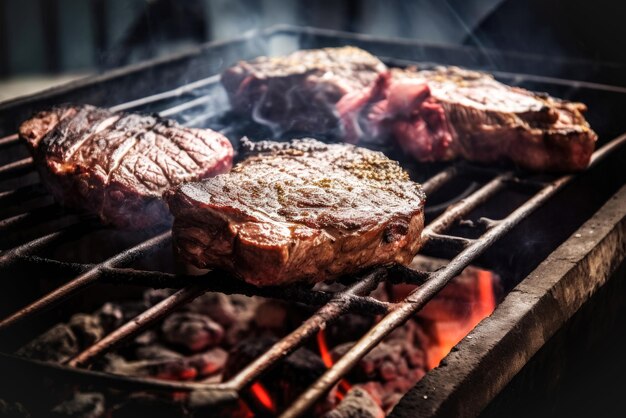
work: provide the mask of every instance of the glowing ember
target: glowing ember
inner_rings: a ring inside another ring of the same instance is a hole
[[[320,330],[317,335],[317,340],[320,354],[325,366],[328,368],[332,367],[333,363],[332,358],[328,349],[323,330]]]
[[[328,349],[325,337],[323,330],[320,330],[317,335],[317,339],[320,355],[325,366],[330,369],[334,363],[332,357]],[[340,401],[344,398],[345,394],[351,389],[351,385],[343,378],[338,385],[339,388],[336,392],[336,398]]]
[[[267,391],[261,383],[257,382],[250,387],[252,393],[259,402],[262,405],[268,410],[274,413],[276,412],[276,408],[273,401],[271,397]]]
[[[495,308],[496,304],[493,285],[493,280],[494,276],[491,272],[477,269],[475,283],[470,290],[472,294],[467,296],[470,300],[469,315],[460,318],[445,320],[436,320],[432,322],[431,335],[432,340],[427,349],[427,363],[429,370],[438,366],[440,362],[461,339],[465,336],[483,319],[492,313]],[[455,317],[453,313],[441,312],[441,318]]]

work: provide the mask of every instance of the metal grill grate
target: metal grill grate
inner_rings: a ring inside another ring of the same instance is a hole
[[[0,333],[13,328],[96,283],[108,283],[138,285],[155,288],[179,288],[176,292],[92,345],[63,365],[57,365],[19,358],[7,353],[0,353],[1,358],[27,368],[35,368],[44,374],[61,374],[74,380],[140,390],[193,392],[195,401],[204,404],[214,404],[235,399],[264,373],[341,315],[350,312],[384,316],[359,341],[284,412],[283,417],[299,417],[345,375],[357,362],[386,336],[418,311],[452,279],[503,236],[572,180],[572,175],[539,182],[524,175],[510,171],[489,170],[460,163],[446,168],[423,183],[425,192],[430,195],[461,176],[465,179],[480,178],[484,185],[468,196],[450,206],[424,229],[423,238],[426,248],[441,249],[456,254],[445,268],[433,272],[417,271],[398,265],[379,267],[362,276],[347,279],[349,286],[338,292],[320,291],[301,286],[258,288],[239,281],[220,271],[213,271],[201,277],[125,268],[131,262],[151,255],[171,242],[171,232],[164,231],[97,264],[69,263],[38,256],[42,250],[88,235],[101,227],[91,217],[66,213],[53,203],[24,213],[18,211],[0,221],[0,234],[10,234],[21,226],[46,223],[66,217],[62,228],[0,253],[0,272],[22,265],[36,266],[41,271],[76,275],[70,281],[0,321]],[[161,381],[154,379],[113,375],[85,369],[95,360],[183,305],[207,291],[260,296],[294,301],[318,308],[316,312],[292,332],[226,382],[215,384]],[[529,199],[502,219],[481,218],[474,226],[478,231],[479,239],[470,239],[448,233],[449,228],[502,191],[516,188],[533,191]],[[115,111],[140,109],[146,106],[181,98],[198,89],[217,84],[219,78],[212,76],[168,91],[111,107]],[[421,285],[402,301],[397,303],[383,302],[368,295],[381,281]],[[27,199],[46,198],[46,191],[38,184],[30,184],[0,193],[0,208],[13,208]],[[34,171],[32,158],[23,158],[0,167],[0,180],[15,180]],[[199,96],[160,111],[160,116],[173,117],[211,101],[211,96]],[[626,142],[626,136],[621,136],[604,146],[594,154],[591,165],[595,165],[613,150]],[[21,146],[16,134],[0,139],[0,148]],[[211,112],[194,117],[185,124],[196,126],[215,115]]]

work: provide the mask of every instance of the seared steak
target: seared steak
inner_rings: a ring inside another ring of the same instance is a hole
[[[360,49],[351,47],[299,51],[283,57],[262,57],[246,62],[240,62],[223,73],[221,81],[228,93],[234,111],[252,118],[258,122],[270,126],[275,132],[296,131],[303,131],[311,133],[327,133],[338,127],[338,120],[334,104],[348,92],[360,91],[372,84],[381,72],[386,70],[385,65],[375,57]]]
[[[588,165],[597,137],[583,116],[586,106],[581,103],[568,102],[500,83],[488,74],[451,67],[439,67],[433,70],[394,69],[380,77],[370,90],[347,94],[337,106],[341,115],[348,142],[357,142],[364,137],[392,137],[404,151],[420,161],[438,161],[460,157],[473,161],[488,163],[508,160],[523,168],[538,171],[571,171],[582,170]]]
[[[561,100],[500,83],[490,75],[451,67],[441,67],[425,70],[413,68],[388,70],[378,59],[365,51],[352,47],[300,51],[285,57],[270,58],[264,57],[235,65],[222,75],[222,82],[228,92],[234,110],[272,128],[276,133],[292,130],[313,134],[338,135],[348,142],[373,141],[380,143],[393,140],[408,154],[420,161],[440,161],[461,157],[475,162],[490,163],[508,160],[523,168],[539,171],[574,171],[583,169],[587,166],[595,145],[596,136],[583,116],[585,105]]]
[[[22,124],[19,131],[21,137],[29,144],[43,181],[56,198],[66,204],[87,209],[99,215],[103,221],[127,228],[142,228],[157,224],[167,224],[171,218],[161,197],[163,191],[182,182],[196,180],[228,171],[232,163],[233,150],[228,140],[217,132],[183,127],[174,122],[154,116],[121,113],[113,113],[107,110],[86,105],[82,106],[68,106],[42,112]]]
[[[283,284],[298,281],[316,282],[361,270],[370,266],[394,262],[409,263],[421,245],[420,234],[423,227],[424,195],[419,185],[409,180],[408,176],[396,162],[388,159],[383,154],[346,144],[325,144],[310,138],[287,143],[243,141],[243,146],[250,156],[228,173],[199,182],[184,184],[165,193],[165,197],[174,216],[173,235],[181,258],[198,267],[217,267],[230,271],[244,280],[259,286]]]

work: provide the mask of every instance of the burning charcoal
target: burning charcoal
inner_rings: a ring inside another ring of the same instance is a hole
[[[144,294],[144,301],[147,306],[153,306],[170,296],[176,291],[172,289],[149,289]]]
[[[192,312],[206,315],[225,328],[231,325],[238,320],[240,320],[237,306],[233,304],[232,297],[219,293],[208,292],[188,304],[187,309]]]
[[[197,354],[188,358],[186,363],[188,364],[196,369],[199,377],[211,376],[223,370],[227,360],[228,354],[227,352],[220,348],[214,348],[204,353]]]
[[[142,301],[126,301],[118,303],[106,303],[95,313],[99,317],[102,325],[106,332],[110,332],[138,315],[147,309],[146,304]]]
[[[224,373],[224,378],[227,379],[233,376],[270,347],[277,341],[276,337],[263,335],[259,337],[250,337],[241,341],[234,347],[230,350]]]
[[[370,317],[356,314],[348,314],[340,316],[336,322],[334,322],[328,326],[325,332],[326,337],[330,345],[337,345],[352,341],[364,334],[373,326],[375,321],[373,316]]]
[[[128,361],[120,356],[114,355],[110,355],[106,356],[107,362],[104,368],[108,372],[132,376],[147,377],[153,377],[168,380],[190,380],[215,374],[221,371],[224,367],[227,357],[227,353],[220,348],[214,348],[206,352],[187,357],[178,354],[170,351],[149,352],[143,351],[143,354],[154,355],[154,358],[146,358],[134,361]]]
[[[155,331],[150,330],[143,333],[138,336],[134,339],[134,343],[139,346],[150,346],[154,344],[156,344],[159,339],[159,337]]]
[[[254,321],[256,326],[262,329],[277,329],[281,330],[286,325],[288,313],[288,304],[285,302],[273,300],[268,300],[261,303],[257,308],[254,317]]]
[[[72,399],[63,402],[52,409],[52,416],[58,418],[64,417],[73,418],[94,418],[103,417],[105,412],[105,399],[103,395],[99,393],[76,393]]]
[[[161,328],[166,341],[170,343],[183,346],[191,351],[196,352],[215,346],[220,343],[224,335],[224,329],[210,318],[204,315],[187,312],[179,312],[172,315],[165,320]]]
[[[353,387],[346,395],[345,397],[336,408],[324,415],[323,418],[382,418],[386,415],[379,405],[369,393],[365,389],[358,387]]]
[[[21,403],[16,402],[14,403],[5,401],[4,399],[0,399],[0,417],[15,418],[30,418],[31,414],[27,411]]]
[[[109,332],[117,328],[124,323],[124,314],[120,305],[112,303],[105,303],[95,314],[98,315],[101,324],[106,331]]]
[[[419,340],[414,336],[418,328],[416,324],[404,325],[404,332],[398,332],[393,338],[389,338],[377,346],[357,363],[355,369],[347,376],[347,380],[352,383],[375,383],[373,392],[382,399],[381,406],[383,410],[389,411],[402,396],[422,378],[426,370],[426,359],[424,351],[415,341]],[[335,361],[343,355],[354,343],[348,343],[336,347],[330,352]]]
[[[119,303],[121,310],[123,314],[123,321],[124,323],[129,321],[145,311],[148,307],[144,301],[138,300],[131,300],[125,301]]]
[[[136,353],[137,358],[142,360],[165,359],[174,359],[181,358],[182,355],[174,351],[160,345],[156,344],[151,344],[137,348]]]
[[[189,404],[193,412],[193,417],[230,418],[249,418],[255,416],[243,400],[232,401],[221,403],[217,406],[212,403],[212,398],[203,391],[193,391],[190,395]]]
[[[111,413],[111,418],[135,418],[139,417],[160,418],[184,418],[192,416],[180,402],[175,402],[150,395],[144,394],[136,394],[128,397],[125,402],[112,408]]]
[[[197,377],[197,373],[196,369],[186,363],[184,358],[176,359],[163,359],[149,360],[127,361],[122,357],[114,355],[108,355],[107,358],[108,363],[105,367],[105,371],[112,373],[131,376],[142,377],[153,377],[168,380],[190,380]]]
[[[57,363],[62,363],[76,355],[80,350],[76,336],[68,326],[64,324],[58,324],[46,332],[33,340],[18,351],[17,354],[24,357],[38,360],[49,361]]]
[[[96,316],[84,314],[74,314],[71,318],[68,324],[70,328],[74,333],[81,348],[84,348],[94,343],[99,340],[104,336],[105,332],[98,317]]]

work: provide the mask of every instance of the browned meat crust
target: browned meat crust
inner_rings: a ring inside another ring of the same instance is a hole
[[[339,135],[348,143],[370,140],[393,142],[418,161],[439,161],[460,158],[483,163],[509,161],[520,167],[535,171],[576,171],[584,169],[588,165],[597,137],[583,116],[586,109],[584,104],[568,102],[500,83],[490,75],[454,67],[389,69],[375,57],[365,51],[352,47],[299,51],[287,56],[271,58],[263,57],[247,62],[241,62],[226,71],[221,79],[228,93],[234,110],[270,127],[276,132],[295,130],[312,134]]]
[[[420,234],[423,227],[424,195],[419,185],[411,181],[398,164],[379,153],[345,144],[330,145],[308,139],[281,143],[266,142],[254,144],[243,142],[252,154],[229,173],[199,182],[182,185],[166,193],[165,197],[175,218],[173,229],[175,244],[182,259],[199,267],[217,267],[230,271],[244,280],[259,286],[276,285],[299,281],[316,282],[355,272],[371,266],[392,262],[409,263],[421,245]]]
[[[182,182],[196,180],[227,171],[231,168],[233,151],[229,141],[221,135],[213,131],[187,128],[170,121],[153,116],[111,112],[107,110],[85,105],[61,107],[39,113],[22,124],[19,131],[20,135],[30,147],[44,182],[52,194],[59,200],[68,205],[87,209],[98,215],[103,221],[122,227],[138,229],[158,224],[167,224],[172,220],[161,197],[163,191]]]
[[[324,133],[339,127],[334,104],[347,93],[361,90],[372,84],[380,73],[386,70],[385,65],[375,57],[361,49],[350,47],[297,51],[285,57],[262,57],[249,61],[242,61],[225,71],[222,75],[221,81],[228,93],[233,109],[237,112],[273,128],[276,132],[295,131],[304,131],[314,133]]]

